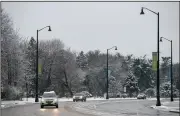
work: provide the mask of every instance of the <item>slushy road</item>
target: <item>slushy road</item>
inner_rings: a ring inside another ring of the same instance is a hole
[[[103,104],[96,105],[96,110],[100,111],[101,112],[108,112],[108,113],[121,116],[121,115],[126,116],[126,115],[129,116],[179,116],[179,114],[177,113],[173,113],[166,111],[162,111],[150,108],[150,106],[157,104],[155,100],[151,101],[153,100],[118,100],[120,101],[116,101],[112,102],[110,100],[107,104],[107,102],[101,103]]]
[[[122,99],[120,100],[109,100],[97,101],[77,102],[71,102],[73,101],[67,102],[59,102],[59,108],[57,109],[53,107],[46,107],[42,109],[40,108],[40,104],[37,104],[23,105],[10,108],[2,109],[2,113],[1,116],[103,116],[101,115],[106,116],[179,116],[179,114],[177,113],[173,113],[166,111],[159,111],[151,108],[149,107],[156,104],[156,101],[154,100],[130,100]]]
[[[1,116],[85,116],[87,115],[80,114],[76,112],[68,110],[67,110],[66,106],[67,102],[59,102],[59,107],[58,109],[54,107],[46,107],[42,109],[40,108],[40,104],[33,104],[21,106],[18,106],[10,108],[2,109],[2,113]],[[73,105],[73,102],[72,103]]]

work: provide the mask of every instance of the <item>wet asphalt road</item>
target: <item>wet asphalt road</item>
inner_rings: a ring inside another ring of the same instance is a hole
[[[2,109],[2,115],[0,116],[86,116],[81,114],[80,114],[73,111],[67,110],[66,106],[67,102],[61,102],[59,103],[59,107],[58,109],[54,107],[46,107],[42,109],[41,109],[39,104],[34,104],[22,106],[18,106],[11,108]]]
[[[179,114],[177,113],[172,113],[172,112],[156,110],[149,107],[156,104],[156,102],[154,99],[153,101],[147,100],[122,100],[124,101],[115,102],[111,102],[107,104],[106,103],[104,104],[97,105],[96,109],[100,111],[112,113],[111,114],[121,115],[122,114],[124,116],[124,115],[131,116],[179,116]]]
[[[156,101],[142,100],[118,100],[114,101],[109,101],[109,103],[107,103],[96,105],[96,108],[92,110],[99,112],[106,112],[110,115],[107,116],[111,116],[111,114],[114,116],[113,114],[115,114],[118,116],[179,116],[179,114],[175,113],[166,112],[164,111],[160,111],[150,108],[150,106],[155,104]],[[104,102],[108,102],[106,101],[89,101],[85,102],[76,102],[78,103],[70,102],[59,102],[59,107],[58,109],[54,107],[46,107],[42,109],[41,109],[39,104],[34,104],[22,106],[18,106],[11,108],[2,109],[2,113],[1,116],[90,116],[90,115],[79,113],[69,108],[70,106],[74,105],[78,105],[84,107],[83,104],[95,104]]]

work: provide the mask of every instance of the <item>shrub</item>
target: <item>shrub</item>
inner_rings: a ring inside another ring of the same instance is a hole
[[[23,96],[23,94],[22,89],[15,87],[8,87],[5,89],[4,98],[6,100],[20,100]]]

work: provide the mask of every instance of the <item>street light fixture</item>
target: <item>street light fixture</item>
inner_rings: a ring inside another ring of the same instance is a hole
[[[109,99],[108,92],[109,85],[108,76],[108,50],[110,50],[114,48],[116,49],[114,50],[117,50],[117,46],[113,46],[112,48],[107,49],[107,73],[106,71],[107,77],[107,83],[106,90],[107,94],[106,95],[106,99]]]
[[[140,15],[144,15],[145,13],[144,14],[144,9],[149,11],[157,15],[158,16],[157,21],[157,52],[158,56],[157,67],[157,101],[156,106],[161,106],[160,97],[159,88],[160,84],[159,86],[160,81],[159,76],[159,12],[157,12],[157,13],[147,8],[143,7],[141,9]]]
[[[36,48],[37,46],[36,55],[36,93],[35,102],[39,102],[38,95],[38,32],[39,32],[44,29],[47,28],[49,28],[48,31],[52,31],[50,26],[47,26],[41,29],[37,30],[37,41]]]
[[[173,61],[172,56],[172,40],[167,39],[163,37],[161,37],[160,40],[161,43],[163,38],[164,39],[170,42],[171,42],[171,101],[175,101],[173,99],[173,85],[172,87],[173,81],[173,77],[172,64],[172,59]]]
[[[144,15],[145,14],[143,10],[143,9],[142,7],[140,15]]]
[[[52,31],[50,25],[48,31]]]

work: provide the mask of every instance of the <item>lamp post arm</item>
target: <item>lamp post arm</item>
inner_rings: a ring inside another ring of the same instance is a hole
[[[106,49],[109,50],[115,48],[116,46],[111,47],[113,48]]]
[[[160,37],[170,42],[173,40],[166,39],[168,38]]]
[[[147,10],[157,15],[159,14],[145,7],[142,7],[142,8]]]
[[[50,26],[47,26],[43,28],[37,31],[40,31]]]

